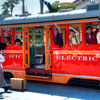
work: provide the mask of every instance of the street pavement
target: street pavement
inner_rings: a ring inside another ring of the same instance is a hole
[[[0,100],[100,100],[100,88],[98,87],[92,87],[91,85],[91,87],[80,85],[64,85],[60,84],[48,83],[42,82],[28,81],[27,84],[27,89],[26,91],[10,90],[9,89],[8,93],[4,93],[4,90],[0,88]],[[9,83],[8,79],[7,82]]]

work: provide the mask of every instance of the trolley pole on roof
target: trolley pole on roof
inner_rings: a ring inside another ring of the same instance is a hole
[[[40,0],[40,13],[43,14],[43,4],[44,0]]]
[[[22,14],[25,14],[25,2],[26,1],[22,0]]]

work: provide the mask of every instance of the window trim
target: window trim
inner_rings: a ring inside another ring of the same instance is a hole
[[[52,29],[51,27],[51,38],[52,36],[51,40],[52,39],[51,43],[52,41],[52,46],[56,48],[59,48],[59,46],[54,43],[54,36],[53,38],[54,30],[54,25],[51,25]],[[65,25],[65,29],[61,29],[61,33],[63,31],[65,31],[65,36],[66,40],[65,38],[65,44],[63,44],[63,48],[64,47],[66,46],[68,41],[67,40],[67,34],[66,36],[67,31],[66,24],[59,24],[59,27],[61,25]],[[62,47],[61,46],[61,48],[62,48]]]
[[[79,24],[81,24],[82,36],[82,43],[80,44],[76,44],[70,45],[70,38],[69,37],[70,33],[70,29],[68,27],[68,46],[70,49],[74,48],[74,49],[78,47],[78,49],[82,48],[84,44],[83,40],[84,42],[84,35],[83,37],[84,33],[83,26],[84,23],[72,23],[67,25],[70,27],[70,25]]]
[[[85,41],[85,46],[89,49],[93,49],[91,48],[95,47],[93,48],[98,47],[99,49],[100,44],[89,44],[87,45]],[[97,21],[93,22],[88,22],[89,23],[96,23],[100,22],[100,21]],[[86,26],[87,22],[86,22],[84,23],[85,25],[85,32],[86,30]],[[86,34],[85,36],[85,40],[86,40]]]
[[[22,40],[23,42],[23,35],[22,31],[15,31],[15,29],[19,28],[23,28],[21,27],[17,27],[15,28],[14,29],[14,45],[17,46],[15,43],[15,38],[16,40],[15,35],[21,33],[22,33]],[[22,46],[24,44],[22,43],[22,45],[18,45],[18,46]]]

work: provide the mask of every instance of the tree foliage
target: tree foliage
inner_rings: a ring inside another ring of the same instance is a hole
[[[70,8],[75,9],[75,4],[71,3],[73,4],[65,5],[63,5],[58,8],[60,9],[69,9]]]
[[[19,3],[19,0],[8,0],[8,2],[10,10],[11,15],[12,15],[13,9],[15,6],[16,5]]]
[[[53,1],[55,2],[51,4],[52,8],[53,8],[57,11],[63,9],[69,9],[70,8],[75,9],[75,4],[74,3],[65,5],[60,5],[60,1]]]
[[[59,3],[61,2],[57,1],[53,1],[55,2],[51,4],[52,8],[54,8],[56,11],[60,10],[60,6]]]
[[[8,11],[9,6],[8,2],[4,2],[4,4],[2,4],[2,11],[3,9],[2,14],[4,15],[8,15],[9,13],[9,9]]]
[[[2,3],[2,11],[3,9],[2,14],[11,14],[12,16],[13,10],[16,4],[17,5],[19,2],[19,0],[7,0],[6,3],[5,1],[3,5]]]

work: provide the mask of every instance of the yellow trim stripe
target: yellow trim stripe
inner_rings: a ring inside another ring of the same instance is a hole
[[[100,51],[80,51],[82,50],[78,51],[69,51],[61,50],[59,51],[54,51],[54,54],[100,54]]]
[[[17,70],[13,70],[3,69],[3,71],[4,71],[8,72],[6,71],[15,72],[27,72],[25,71]]]
[[[80,51],[82,50],[78,51],[67,51],[61,50],[59,51],[54,51],[53,54],[71,54],[75,55],[82,54],[94,55],[98,55],[96,56],[100,57],[100,51]]]
[[[4,50],[4,53],[23,53],[23,50]]]

